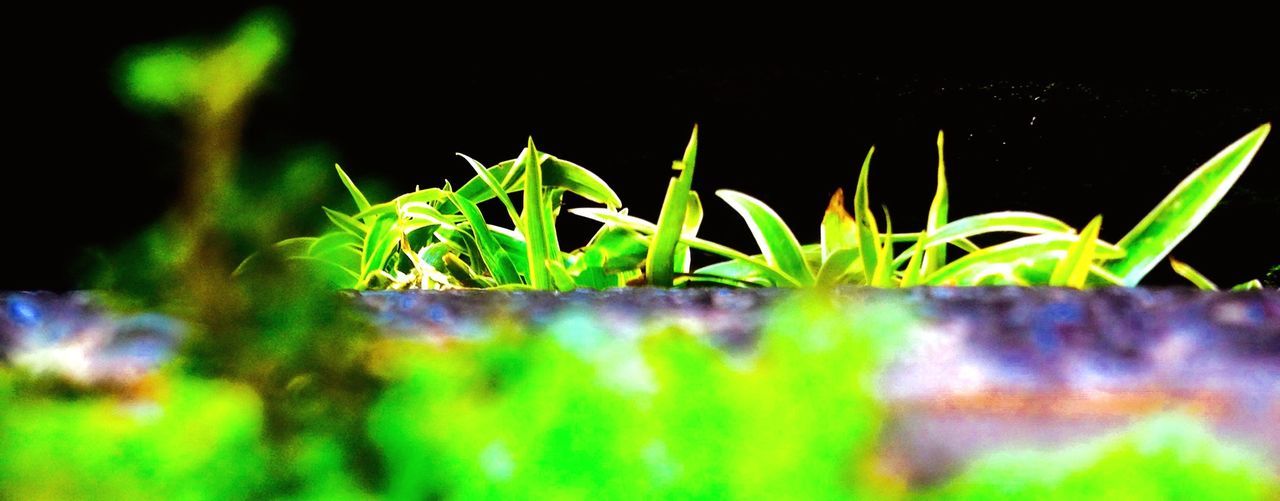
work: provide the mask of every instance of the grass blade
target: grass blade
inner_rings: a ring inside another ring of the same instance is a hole
[[[1201,290],[1215,291],[1219,290],[1217,285],[1195,269],[1189,265],[1185,263],[1169,257],[1170,263],[1174,271],[1179,275],[1185,278]]]
[[[680,240],[685,218],[695,165],[697,148],[697,126],[695,125],[681,161],[673,162],[673,169],[679,171],[679,175],[670,179],[657,224],[657,230],[652,239],[646,260],[646,269],[650,285],[669,287],[674,285],[675,261],[676,250]]]
[[[935,195],[931,203],[924,233],[931,235],[947,224],[949,205],[949,195],[948,186],[945,175],[945,165],[943,152],[944,146],[944,132],[939,131],[936,144],[938,157],[937,178],[937,185]],[[946,257],[946,246],[925,247],[921,273],[929,274],[945,265]]]
[[[1077,240],[1076,236],[1057,233],[1049,233],[1021,238],[979,250],[954,261],[926,277],[924,281],[925,285],[948,285],[956,276],[972,271],[976,267],[999,265],[1007,265],[1019,260],[1030,260],[1055,252],[1064,252]]]
[[[925,253],[918,252],[919,249],[924,247],[928,234],[927,232],[920,232],[916,243],[903,254],[910,254],[910,257],[900,283],[900,287],[909,287],[918,285],[921,279],[933,271],[923,269],[923,257]],[[896,268],[900,260],[895,259],[894,263]]]
[[[521,219],[512,201],[508,195],[505,189],[501,186],[500,182],[490,170],[472,158],[462,153],[455,154],[465,159],[477,174],[477,178],[481,180],[489,189],[492,194],[496,195],[507,210],[509,216],[514,225],[519,228],[521,224]],[[472,201],[473,206],[477,205]],[[467,199],[469,203],[472,200]]]
[[[356,205],[358,212],[363,211],[369,208],[370,204],[366,197],[338,164],[335,164],[335,168],[340,178]]]
[[[425,204],[429,205],[446,199],[449,191],[436,188],[429,188],[402,195],[390,201],[372,205],[364,210],[352,216],[355,220],[368,221],[375,217],[395,213],[398,208],[404,205],[412,203]]]
[[[875,251],[878,253],[876,261],[878,265],[871,275],[870,285],[876,287],[883,287],[890,288],[895,286],[894,279],[894,273],[895,269],[892,262],[893,258],[892,223],[887,207],[882,210],[884,210],[886,221],[886,228],[885,237],[881,239],[883,245]]]
[[[1270,124],[1264,124],[1221,151],[1186,178],[1117,244],[1128,252],[1125,257],[1107,265],[1109,271],[1123,278],[1125,286],[1135,286],[1162,259],[1201,222],[1223,197],[1247,167],[1269,133]]]
[[[1002,232],[1012,232],[1030,234],[1059,233],[1070,234],[1075,232],[1071,226],[1057,219],[1035,213],[1018,211],[1004,211],[970,216],[956,220],[930,232],[926,245],[926,249],[935,247],[961,239],[983,234]]]
[[[880,246],[880,239],[875,218],[869,207],[868,178],[870,162],[875,150],[874,145],[869,151],[861,167],[854,197],[854,213],[857,224],[858,241],[864,268],[869,281],[873,279],[874,273],[877,269]]]
[[[697,192],[690,190],[681,236],[682,239],[695,237],[703,219],[703,209]],[[674,266],[676,273],[689,274],[691,263],[691,252],[688,244],[680,243],[676,246]]]
[[[449,198],[462,213],[466,217],[476,241],[480,256],[499,284],[521,283],[519,275],[507,252],[502,247],[489,229],[479,208],[472,202],[464,197],[455,194]]]
[[[1262,290],[1264,287],[1260,280],[1254,279],[1234,286],[1229,290],[1234,291],[1241,291]]]
[[[860,258],[860,253],[858,249],[854,248],[838,249],[824,260],[818,273],[816,279],[816,284],[822,286],[830,286],[838,284],[843,281],[849,271]]]
[[[352,235],[363,238],[368,233],[369,229],[366,225],[347,215],[333,210],[323,206],[322,209],[331,222],[340,229]]]
[[[553,286],[546,263],[549,257],[548,240],[546,230],[548,210],[545,204],[540,166],[537,160],[538,154],[531,136],[528,140],[527,153],[524,157],[525,185],[523,200],[522,228],[527,246],[527,257],[529,265],[528,276],[528,284],[537,290],[550,290]]]
[[[555,290],[560,291],[570,291],[577,287],[573,278],[569,273],[562,262],[558,260],[549,260],[545,263],[550,275]]]
[[[767,263],[775,267],[781,272],[799,280],[800,285],[813,285],[814,277],[807,264],[800,245],[793,233],[773,210],[761,201],[744,194],[730,190],[717,190],[716,195],[723,199],[741,215],[746,222],[763,254]]]
[[[1095,216],[1082,231],[1078,239],[1069,247],[1066,257],[1057,263],[1053,271],[1049,282],[1049,286],[1062,287],[1083,288],[1090,272],[1090,266],[1093,261],[1102,219],[1102,216]]]
[[[619,209],[622,204],[617,194],[599,177],[585,168],[571,162],[566,161],[550,155],[546,155],[542,163],[542,170],[543,182],[545,186],[562,188],[594,202],[602,204],[611,209]]]
[[[399,242],[400,233],[396,225],[396,218],[388,216],[378,218],[371,223],[369,232],[366,236],[363,244],[360,274],[360,286],[367,286],[369,281],[377,272],[381,271],[387,260],[394,252]]]
[[[692,248],[728,259],[754,268],[764,276],[775,282],[776,286],[799,286],[800,282],[786,274],[779,271],[761,259],[756,258],[726,246],[713,242],[694,237],[695,238],[681,238],[681,242],[687,244]],[[656,225],[639,218],[601,208],[576,208],[569,209],[569,213],[608,224],[614,224],[633,231],[650,238],[657,230]],[[708,268],[704,267],[699,272]]]

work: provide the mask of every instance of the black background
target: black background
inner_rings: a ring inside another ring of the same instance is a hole
[[[944,40],[922,51],[888,38],[803,40],[781,37],[682,36],[668,24],[615,32],[612,25],[482,24],[483,16],[413,15],[387,10],[283,8],[292,25],[291,51],[253,107],[245,134],[245,156],[262,159],[303,144],[325,144],[356,179],[382,178],[397,191],[467,179],[472,173],[454,151],[491,163],[514,157],[530,134],[542,149],[590,168],[611,183],[633,214],[655,220],[670,173],[694,123],[700,124],[701,147],[695,184],[708,208],[703,236],[749,251],[755,245],[740,218],[710,194],[721,187],[742,191],[768,202],[791,224],[802,241],[815,241],[823,207],[836,187],[852,190],[857,168],[869,145],[877,146],[871,177],[872,203],[889,206],[897,229],[912,230],[921,225],[934,189],[935,134],[945,129],[953,218],[991,210],[1033,210],[1082,226],[1095,214],[1104,214],[1103,237],[1115,242],[1189,172],[1222,148],[1261,123],[1280,119],[1280,84],[1269,64],[1232,39],[1211,44],[1146,42],[1120,48],[1107,43],[1036,46],[1023,38],[959,45]],[[225,34],[249,8],[221,4],[173,12],[122,8],[65,15],[47,13],[21,18],[32,31],[11,43],[9,122],[4,208],[7,223],[0,289],[65,289],[80,285],[77,264],[89,248],[111,248],[156,220],[175,201],[181,157],[178,121],[139,113],[123,105],[113,86],[114,67],[125,48],[180,36]],[[1280,141],[1272,137],[1230,195],[1173,254],[1227,285],[1259,276],[1280,259],[1275,237],[1280,214]],[[581,243],[591,225],[566,219],[565,245]],[[1182,283],[1162,265],[1147,284]]]

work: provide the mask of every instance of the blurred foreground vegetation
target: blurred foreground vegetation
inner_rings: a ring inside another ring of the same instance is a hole
[[[874,376],[913,322],[912,313],[894,304],[874,304],[852,311],[839,309],[819,293],[801,294],[774,310],[758,347],[750,356],[725,353],[676,323],[655,324],[639,339],[619,339],[587,311],[565,315],[544,332],[529,332],[520,319],[494,319],[469,341],[429,342],[380,338],[363,319],[346,311],[327,278],[286,266],[281,255],[266,253],[233,280],[235,258],[278,237],[285,215],[318,197],[314,161],[300,160],[255,191],[246,185],[236,144],[245,104],[288,47],[285,24],[277,12],[255,13],[225,41],[203,45],[159,46],[133,54],[124,72],[128,97],[143,107],[183,115],[193,138],[185,203],[110,262],[99,283],[124,305],[159,309],[179,315],[195,327],[166,368],[124,388],[65,385],[0,364],[0,499],[191,499],[656,498],[1065,498],[1092,497],[1266,499],[1280,495],[1280,480],[1262,461],[1216,440],[1200,423],[1174,416],[1156,418],[1121,434],[1063,452],[1028,452],[990,457],[941,486],[913,487],[884,457],[880,434],[890,418],[872,393]],[[675,272],[686,249],[677,237],[663,244],[674,254],[660,266]],[[679,230],[686,215],[661,217],[657,226]],[[872,238],[882,251],[892,232]],[[850,266],[866,260],[846,253]]]

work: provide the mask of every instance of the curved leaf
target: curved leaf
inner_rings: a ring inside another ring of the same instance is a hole
[[[798,280],[801,285],[812,285],[815,279],[807,264],[800,245],[793,233],[773,210],[761,201],[744,194],[730,190],[717,190],[716,195],[723,199],[741,215],[748,225],[767,262],[782,272]]]
[[[1186,178],[1117,244],[1128,252],[1125,257],[1107,265],[1108,270],[1123,278],[1126,286],[1135,286],[1162,259],[1199,224],[1225,195],[1247,167],[1269,133],[1270,124],[1264,124],[1221,151]]]

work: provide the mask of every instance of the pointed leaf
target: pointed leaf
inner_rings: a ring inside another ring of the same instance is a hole
[[[937,139],[938,166],[937,171],[937,185],[936,192],[931,204],[926,224],[925,233],[932,235],[942,227],[947,224],[949,207],[949,193],[945,173],[945,165],[943,152],[944,142],[943,132],[939,131]],[[945,265],[946,257],[946,246],[941,246],[925,248],[922,272],[926,274],[933,272]]]
[[[747,195],[730,190],[717,190],[716,195],[723,199],[741,215],[751,231],[767,262],[782,272],[800,281],[800,285],[812,285],[815,279],[808,267],[799,243],[794,235],[778,215],[764,203]]]
[[[673,163],[673,169],[679,171],[679,175],[670,180],[658,220],[656,233],[654,234],[646,260],[647,277],[651,285],[666,287],[674,286],[675,260],[676,249],[681,237],[695,166],[697,146],[697,129],[696,124],[682,159]]]
[[[515,267],[507,253],[497,241],[485,221],[482,213],[476,205],[464,197],[455,194],[449,198],[461,211],[467,220],[478,247],[480,255],[485,264],[499,284],[522,283]]]
[[[363,211],[369,208],[370,204],[366,197],[338,164],[335,164],[335,168],[340,178],[356,205],[358,211]]]
[[[1126,286],[1134,286],[1162,259],[1200,223],[1224,196],[1247,167],[1269,133],[1270,124],[1264,124],[1220,152],[1186,178],[1117,244],[1128,252],[1125,257],[1107,265],[1108,270],[1123,278]]]
[[[1079,289],[1084,287],[1087,278],[1094,258],[1102,217],[1096,215],[1081,232],[1077,240],[1068,248],[1066,256],[1055,266],[1048,285],[1058,287],[1070,287]]]
[[[856,188],[854,200],[854,214],[857,222],[859,246],[863,263],[863,269],[867,272],[869,280],[877,268],[881,245],[876,221],[869,204],[868,179],[870,161],[875,150],[874,145],[869,151],[861,168]]]
[[[522,228],[527,246],[527,258],[529,265],[528,284],[538,290],[549,290],[554,287],[546,264],[550,254],[547,232],[547,216],[548,212],[544,198],[541,169],[537,161],[538,153],[531,137],[528,140],[527,153],[524,157],[525,185],[522,211]]]
[[[1202,290],[1215,291],[1219,290],[1218,286],[1206,277],[1189,265],[1173,258],[1169,258],[1170,263],[1174,271],[1179,275],[1191,282],[1198,288]]]

